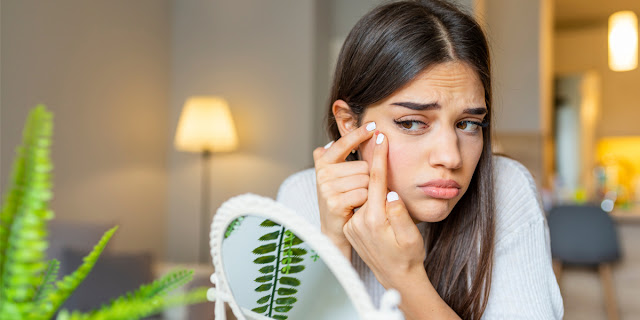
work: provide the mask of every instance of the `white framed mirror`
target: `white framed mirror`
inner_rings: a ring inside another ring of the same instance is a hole
[[[362,282],[351,265],[326,236],[290,209],[272,199],[252,194],[244,194],[230,199],[221,205],[214,216],[210,234],[211,256],[215,271],[210,278],[215,287],[209,290],[208,298],[216,303],[216,320],[226,320],[224,302],[228,303],[234,315],[240,320],[265,319],[312,320],[383,319],[388,320],[405,319],[397,307],[401,299],[397,291],[389,290],[382,298],[380,309],[376,309]]]

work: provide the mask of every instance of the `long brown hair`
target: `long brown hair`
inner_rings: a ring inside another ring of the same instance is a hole
[[[396,1],[377,7],[359,20],[347,37],[339,55],[331,92],[327,126],[330,136],[335,140],[341,137],[330,104],[339,99],[344,100],[358,120],[358,124],[367,107],[386,98],[405,85],[423,71],[437,64],[449,61],[459,61],[465,63],[476,71],[483,86],[488,113],[485,119],[491,124],[491,87],[489,50],[485,35],[476,21],[449,3],[439,0]],[[425,240],[427,256],[424,266],[431,282],[443,300],[463,319],[480,319],[486,307],[490,290],[494,245],[494,217],[493,174],[491,143],[491,125],[483,129],[483,150],[468,189],[447,218],[440,222],[428,224],[428,232]],[[347,160],[355,160],[353,153]]]

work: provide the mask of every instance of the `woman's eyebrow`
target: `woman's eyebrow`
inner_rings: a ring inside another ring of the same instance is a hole
[[[478,115],[483,115],[487,113],[487,109],[482,107],[478,107],[480,108],[469,108],[464,110],[463,113],[467,114]]]
[[[420,111],[429,110],[438,110],[442,108],[437,102],[424,104],[420,103],[410,102],[395,102],[390,104],[393,105],[400,106],[414,110]],[[464,109],[463,113],[467,114],[478,115],[483,115],[487,113],[487,109],[483,107],[479,107],[475,108],[470,108]]]
[[[419,111],[428,110],[439,110],[441,107],[437,102],[424,104],[411,102],[395,102],[390,104],[405,107],[410,109]]]

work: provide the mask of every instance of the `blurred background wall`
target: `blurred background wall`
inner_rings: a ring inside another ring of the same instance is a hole
[[[231,196],[251,192],[275,198],[279,184],[290,174],[313,165],[311,150],[328,142],[323,126],[330,82],[340,46],[357,20],[382,0],[276,0],[266,1],[198,0],[78,1],[1,0],[0,11],[0,191],[6,191],[13,156],[28,109],[42,102],[54,112],[54,199],[52,205],[58,221],[105,227],[115,224],[122,226],[109,248],[117,252],[150,252],[160,261],[191,263],[197,261],[202,237],[200,227],[202,160],[198,154],[175,151],[173,144],[178,118],[185,100],[192,95],[219,95],[228,100],[239,134],[239,149],[233,153],[214,154],[210,162],[211,181],[210,206],[213,210]],[[628,9],[640,14],[639,2],[631,0],[456,0],[459,5],[477,17],[487,31],[493,57],[494,149],[520,161],[531,171],[541,191],[552,199],[556,182],[557,77],[593,75],[593,100],[600,107],[597,119],[592,121],[588,142],[582,137],[574,145],[590,145],[572,160],[590,159],[581,171],[583,183],[595,191],[592,172],[598,161],[596,154],[599,139],[614,136],[640,136],[635,119],[640,113],[637,100],[640,71],[610,72],[607,65],[607,16],[617,10]],[[616,282],[624,315],[638,314],[632,299],[638,296],[640,259],[634,249],[640,244],[640,231],[634,218],[619,221],[626,260],[617,267]],[[567,300],[567,319],[590,315],[603,316],[598,279],[585,270],[576,270],[565,277]],[[581,190],[569,190],[563,197],[574,200]]]
[[[151,0],[135,1],[8,1],[0,2],[1,49],[0,54],[0,108],[1,149],[0,184],[3,193],[8,182],[14,151],[19,142],[28,110],[40,103],[46,104],[54,113],[54,142],[52,153],[54,167],[54,197],[52,205],[58,220],[122,226],[110,245],[117,250],[149,250],[158,255],[163,255],[166,238],[168,170],[167,144],[170,139],[171,29],[171,2]]]

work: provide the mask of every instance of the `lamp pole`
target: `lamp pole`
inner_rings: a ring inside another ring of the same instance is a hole
[[[201,198],[200,230],[199,249],[199,261],[205,264],[210,256],[208,250],[207,239],[208,241],[207,231],[211,223],[210,216],[210,201],[209,197],[210,193],[210,165],[211,151],[205,149],[202,153],[202,175]]]

